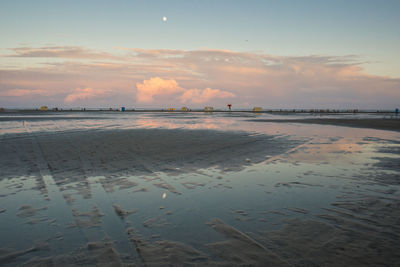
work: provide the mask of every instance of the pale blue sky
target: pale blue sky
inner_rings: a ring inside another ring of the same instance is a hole
[[[192,50],[202,48],[228,49],[236,51],[260,51],[264,53],[283,56],[322,55],[359,55],[362,61],[373,62],[365,65],[367,71],[376,74],[400,77],[400,54],[397,49],[400,45],[400,1],[280,1],[183,1],[104,1],[100,0],[86,1],[70,1],[38,0],[32,1],[2,0],[0,4],[0,19],[1,49],[22,46],[66,45],[82,46],[92,49],[108,50],[118,46],[152,49],[166,48]],[[162,22],[163,15],[168,17],[167,23]]]
[[[342,108],[391,109],[399,106],[400,94],[400,0],[325,0],[282,0],[278,1],[258,0],[167,0],[159,1],[109,0],[71,0],[67,1],[45,0],[0,0],[0,106],[35,106],[39,105],[105,107],[109,106],[168,107],[173,104],[200,107],[206,105],[225,106],[228,102],[237,107],[261,106],[275,108]]]

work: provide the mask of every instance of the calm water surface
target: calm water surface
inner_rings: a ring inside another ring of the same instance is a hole
[[[294,147],[255,163],[246,159],[239,170],[222,170],[216,167],[173,173],[160,171],[150,174],[81,177],[73,183],[60,185],[52,178],[52,173],[43,162],[42,174],[45,191],[37,186],[37,179],[28,173],[22,175],[18,173],[13,177],[0,175],[0,247],[15,251],[26,249],[40,243],[47,242],[49,247],[23,255],[10,264],[21,263],[31,258],[62,254],[72,251],[90,241],[113,240],[115,249],[136,261],[138,256],[126,233],[127,227],[132,227],[148,240],[174,240],[204,251],[206,243],[224,240],[223,236],[205,224],[215,217],[256,239],[260,232],[280,229],[287,220],[295,218],[321,220],[319,215],[329,213],[333,203],[344,199],[381,198],[399,199],[399,182],[394,182],[400,175],[399,169],[385,165],[390,159],[399,162],[400,133],[396,132],[333,126],[251,122],[252,118],[278,118],[268,114],[255,115],[247,113],[240,114],[166,113],[115,113],[87,112],[83,113],[59,113],[48,115],[12,115],[0,121],[0,142],[6,142],[15,135],[24,134],[43,135],[47,133],[55,133],[136,129],[202,130],[206,129],[221,132],[248,132],[255,135],[262,134],[297,141]],[[123,219],[117,214],[113,204],[130,212]],[[158,181],[163,181],[175,189],[155,185]],[[222,151],[220,156],[229,160],[230,154]],[[34,211],[23,213],[26,206]],[[391,177],[389,181],[375,177]]]

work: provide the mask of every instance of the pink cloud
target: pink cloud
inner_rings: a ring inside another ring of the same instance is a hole
[[[84,88],[83,89],[79,88],[76,88],[73,92],[68,95],[67,96],[64,100],[65,103],[71,103],[75,102],[79,100],[87,100],[99,97],[105,96],[106,94],[107,93],[103,90],[95,90],[92,88],[88,88]]]
[[[164,96],[172,96],[185,90],[180,87],[176,81],[172,79],[168,80],[157,77],[154,77],[148,80],[145,80],[141,83],[136,83],[137,91],[137,101],[143,103],[149,103],[153,102],[155,97]]]
[[[40,57],[53,58],[65,58],[88,59],[122,59],[110,54],[111,53],[100,52],[92,50],[77,46],[48,46],[46,47],[21,47],[13,48],[14,54],[6,55],[6,57],[28,57],[33,58],[37,57],[42,58]]]
[[[227,98],[232,98],[236,96],[233,93],[216,89],[207,88],[203,90],[197,89],[186,89],[179,86],[178,82],[172,79],[168,80],[157,77],[154,77],[148,80],[145,80],[141,83],[136,83],[137,89],[137,93],[136,98],[138,102],[143,103],[153,103],[157,102],[156,99],[163,98],[163,100],[168,101],[173,103],[179,101],[183,103],[190,103],[199,104],[214,100],[214,99]]]
[[[44,90],[30,89],[11,89],[0,93],[1,96],[14,97],[25,97],[36,95],[48,96],[48,92]]]
[[[215,99],[222,98],[232,98],[237,97],[233,93],[216,89],[207,88],[203,90],[197,89],[190,89],[184,92],[180,99],[182,103],[188,103],[186,102],[192,103],[199,104],[208,102]]]
[[[134,52],[138,55],[143,56],[166,56],[179,55],[183,53],[185,51],[180,50],[170,49],[148,49],[135,48],[131,49],[127,49]]]
[[[196,50],[142,49],[135,48],[119,49],[114,54],[77,47],[44,47],[42,48],[15,48],[14,57],[0,56],[0,106],[15,106],[19,103],[27,105],[38,102],[37,99],[61,105],[66,104],[66,93],[68,101],[82,101],[82,104],[95,106],[122,105],[127,106],[131,104],[140,107],[162,107],[176,103],[189,103],[194,107],[210,101],[210,105],[218,106],[224,98],[230,98],[235,107],[262,106],[266,108],[285,108],[289,107],[306,108],[389,108],[397,107],[400,96],[400,79],[369,74],[363,70],[364,63],[356,56],[317,56],[313,55],[300,57],[286,56],[273,56],[268,54],[211,49]],[[28,65],[23,57],[36,57],[34,65]],[[92,91],[71,91],[71,88],[87,88],[97,88]],[[49,60],[50,57],[58,57],[56,61]],[[116,61],[114,57],[121,59]]]

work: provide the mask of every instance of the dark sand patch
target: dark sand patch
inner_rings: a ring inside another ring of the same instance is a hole
[[[375,129],[396,131],[400,131],[400,120],[398,119],[338,119],[332,119],[325,118],[323,119],[255,119],[249,121],[262,122],[285,123],[292,123],[315,124],[330,125],[337,126],[341,126],[361,128],[368,128]]]
[[[206,244],[206,246],[211,253],[207,254],[189,245],[179,242],[164,240],[151,242],[139,234],[135,229],[131,228],[127,229],[127,233],[131,241],[135,246],[138,253],[145,266],[200,266],[204,265],[219,266],[288,266],[287,262],[281,259],[275,254],[258,242],[247,235],[217,219],[207,223],[207,224],[228,239],[224,241]]]
[[[127,210],[126,210],[116,204],[113,204],[114,209],[116,213],[121,219],[125,219],[125,217],[131,214],[133,214],[139,211],[137,210],[139,209]]]
[[[391,143],[396,144],[400,144],[400,142],[399,140],[395,140],[383,138],[367,136],[368,137],[364,137],[362,140],[366,142],[369,142],[383,144]]]
[[[379,160],[378,161],[378,162],[374,164],[374,167],[377,167],[385,171],[391,171],[400,172],[400,157],[374,157],[373,159]],[[398,176],[398,183],[396,184],[400,184],[400,176]]]
[[[385,189],[379,189],[375,188],[373,189],[365,189],[368,191],[374,192],[386,195],[391,195],[396,193],[397,191],[398,193],[398,189],[391,188]]]
[[[69,205],[70,203],[70,205],[74,203],[75,199],[75,198],[72,197],[71,194],[67,193],[64,193],[63,196],[65,200],[66,200]]]
[[[44,221],[48,221],[48,218],[46,217],[42,217],[40,218],[32,218],[25,222],[27,224],[33,225]]]
[[[45,249],[49,246],[48,245],[47,243],[41,243],[43,244],[39,244],[27,249],[23,250],[16,251],[12,251],[5,249],[0,248],[0,265],[13,263],[15,261],[20,257],[22,257],[27,254],[37,251],[42,250],[40,249]]]
[[[91,211],[85,212],[80,212],[76,209],[72,209],[73,213],[73,215],[75,218],[75,222],[70,222],[69,225],[71,227],[99,227],[102,221],[101,219],[104,215],[97,206],[94,206]],[[82,219],[82,218],[86,218],[87,219]]]
[[[126,178],[106,177],[108,178],[104,178],[100,179],[100,183],[101,183],[103,187],[106,192],[113,192],[115,191],[115,187],[118,187],[118,190],[127,189],[134,187],[138,185],[138,183],[130,180]]]
[[[195,188],[200,186],[202,187],[206,185],[204,183],[190,182],[183,182],[181,183],[185,188],[190,189],[195,189]]]
[[[145,187],[144,187],[131,191],[134,192],[146,192],[149,190]]]
[[[55,238],[58,240],[62,240],[63,238],[63,234],[61,232],[57,232],[55,235]]]
[[[329,218],[325,214],[325,219],[344,222],[346,226],[354,225],[355,228],[361,228],[377,230],[381,235],[386,234],[389,236],[396,236],[400,241],[400,201],[398,198],[390,199],[374,196],[365,196],[364,198],[356,200],[352,199],[344,200],[333,203],[332,205],[338,209],[330,209],[331,213]]]
[[[152,218],[150,218],[144,221],[143,224],[144,227],[149,228],[163,227],[170,224],[164,218],[160,216]]]
[[[57,184],[60,188],[60,191],[69,190],[74,190],[77,194],[82,196],[85,199],[90,199],[92,195],[91,190],[90,183],[85,179],[87,178],[83,176],[81,177],[82,181],[78,182],[74,182],[70,183],[69,184],[68,179],[64,179],[60,181],[57,182]]]
[[[216,231],[222,234],[228,239],[224,241],[206,244],[210,251],[228,264],[230,263],[235,265],[250,266],[289,266],[286,261],[281,258],[258,242],[247,235],[217,219],[216,219],[208,223],[206,223]]]
[[[264,238],[268,248],[272,250],[292,264],[296,266],[393,266],[400,261],[399,245],[398,242],[380,237],[378,232],[372,235],[355,230],[343,230],[326,223],[312,220],[306,220],[292,219],[280,230],[267,233]]]
[[[292,207],[294,208],[290,207],[287,207],[289,208],[284,208],[287,210],[298,213],[304,214],[308,214],[309,212],[308,210],[301,208]]]
[[[391,140],[379,139],[379,141],[382,145],[377,148],[377,152],[381,154],[383,154],[372,158],[375,159],[379,162],[373,164],[373,166],[382,169],[380,170],[389,171],[400,172],[400,147],[399,142],[395,140]],[[399,178],[397,183],[398,184],[400,184],[400,178]],[[391,184],[393,184],[393,180],[392,179]]]
[[[209,259],[204,253],[192,247],[180,242],[168,241],[164,240],[152,242],[150,242],[137,233],[133,228],[128,228],[127,233],[131,241],[135,246],[137,251],[145,266],[200,266],[204,264],[208,263]]]
[[[261,211],[260,214],[272,214],[284,216],[288,216],[289,215],[281,211],[275,210],[269,210],[267,211]]]
[[[132,262],[136,261],[129,256],[121,254],[116,251],[111,242],[104,242],[100,241],[98,242],[90,242],[86,244],[86,246],[81,247],[71,252],[71,253],[41,258],[37,257],[33,258],[20,266],[38,267],[47,266],[97,266],[104,267],[109,266],[113,267],[132,266],[137,266]]]
[[[43,210],[47,209],[47,207],[37,208],[35,208],[31,205],[24,205],[19,208],[19,212],[17,214],[18,217],[24,218],[28,217],[35,216],[37,212]]]
[[[233,212],[236,214],[243,216],[247,216],[248,215],[246,211],[242,210],[234,210]]]
[[[49,225],[54,226],[58,226],[57,221],[57,219],[53,218],[55,219],[52,219],[48,221],[49,223]]]
[[[233,189],[233,187],[225,184],[219,183],[218,184],[213,186],[215,188],[222,188]]]
[[[399,173],[395,172],[389,172],[386,170],[379,170],[381,171],[377,171],[372,175],[368,174],[364,175],[360,174],[358,175],[354,175],[354,179],[358,179],[361,181],[363,181],[371,183],[376,183],[384,185],[400,185],[400,177]],[[397,168],[397,166],[394,167]]]
[[[298,187],[304,187],[308,186],[315,187],[322,187],[322,185],[316,184],[307,183],[295,181],[293,182],[279,182],[275,184],[275,187],[287,187],[289,188],[293,186]]]
[[[378,151],[379,153],[392,154],[400,155],[400,146],[398,142],[394,140],[388,140],[386,144],[385,142],[385,146],[382,146],[378,148]]]
[[[356,198],[352,194],[345,198],[332,204],[333,208],[324,208],[329,213],[316,216],[320,220],[307,219],[309,220],[295,219],[286,220],[286,225],[279,230],[269,232],[259,235],[260,242],[295,266],[396,266],[400,260],[400,200],[396,198],[391,199],[374,196],[363,195]]]
[[[163,181],[164,182],[156,183],[152,184],[157,187],[165,189],[171,192],[171,193],[180,194],[177,189],[170,184]]]

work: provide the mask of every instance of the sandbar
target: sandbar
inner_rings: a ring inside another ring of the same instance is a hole
[[[352,127],[359,128],[368,128],[381,130],[400,131],[400,119],[376,119],[372,118],[364,119],[356,119],[322,118],[315,119],[255,119],[250,121],[261,122],[286,123],[291,123],[314,124],[328,125],[341,126]]]

